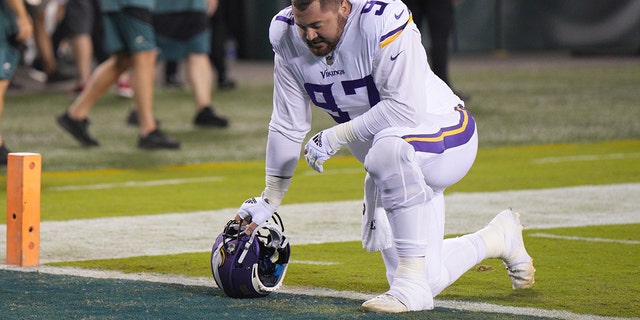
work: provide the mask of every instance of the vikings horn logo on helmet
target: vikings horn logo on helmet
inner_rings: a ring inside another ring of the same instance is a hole
[[[246,227],[239,222],[232,220],[227,223],[222,233],[218,235],[212,248],[211,259],[211,269],[216,283],[229,297],[238,298],[254,298],[266,296],[280,287],[285,276],[290,254],[290,248],[289,241],[283,233],[282,222],[277,213],[273,215],[279,219],[280,224],[268,221],[259,226],[249,235],[244,233]]]

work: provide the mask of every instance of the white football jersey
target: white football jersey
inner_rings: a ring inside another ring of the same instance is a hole
[[[394,0],[375,1],[351,0],[353,6],[340,41],[333,52],[323,58],[313,55],[301,37],[295,22],[291,7],[284,8],[272,20],[269,31],[270,39],[275,55],[273,106],[267,154],[267,174],[284,175],[294,172],[291,167],[282,172],[282,153],[284,149],[297,147],[296,153],[300,151],[300,145],[310,129],[312,105],[322,108],[339,123],[351,121],[358,137],[362,142],[349,145],[352,150],[366,148],[376,133],[388,127],[405,127],[412,128],[424,122],[435,121],[428,115],[451,113],[457,105],[463,103],[442,80],[430,70],[425,50],[421,42],[421,35],[412,19],[411,13],[404,3]],[[276,151],[273,144],[290,144]],[[353,152],[361,160],[364,152]]]

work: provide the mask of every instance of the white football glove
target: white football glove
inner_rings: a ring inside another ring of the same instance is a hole
[[[246,200],[241,206],[237,212],[238,215],[244,220],[249,222],[253,222],[259,225],[270,219],[276,210],[276,208],[268,203],[261,197],[255,197]]]
[[[323,163],[336,153],[341,148],[341,144],[337,142],[338,140],[335,134],[334,128],[332,127],[319,132],[310,139],[306,144],[304,150],[305,159],[311,168],[319,172],[323,172]]]

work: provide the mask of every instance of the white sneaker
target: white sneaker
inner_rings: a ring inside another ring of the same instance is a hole
[[[133,88],[129,82],[119,81],[118,81],[116,85],[116,94],[120,97],[125,98],[129,98],[129,99],[133,98],[134,94]]]
[[[489,223],[488,227],[493,229],[502,235],[503,247],[498,250],[502,251],[499,255],[505,265],[512,284],[512,289],[528,289],[532,287],[535,281],[535,269],[533,265],[533,260],[528,254],[524,245],[522,234],[523,227],[519,219],[520,213],[509,210],[505,210],[501,212]]]
[[[385,293],[364,302],[361,306],[363,311],[372,312],[395,313],[407,312],[408,310],[406,306],[395,297],[387,293]]]

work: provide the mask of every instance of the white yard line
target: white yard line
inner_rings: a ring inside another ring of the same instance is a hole
[[[529,236],[535,237],[553,239],[569,240],[574,241],[595,242],[616,243],[621,244],[625,244],[636,245],[640,244],[640,241],[630,240],[615,239],[599,238],[586,237],[568,236],[557,235],[544,233],[534,233]]]
[[[604,154],[582,155],[574,156],[552,157],[548,157],[533,159],[531,163],[538,164],[556,163],[565,162],[591,161],[610,160],[624,159],[635,158],[640,158],[640,153],[613,153],[611,154]]]
[[[71,185],[49,188],[50,191],[66,191],[89,190],[107,189],[122,188],[143,187],[181,184],[220,181],[224,179],[224,177],[203,177],[199,178],[171,179],[160,180],[140,181],[129,181],[117,183],[90,184],[88,185]]]
[[[40,259],[42,263],[57,261],[84,260],[208,251],[218,233],[220,233],[225,223],[235,215],[236,208],[220,210],[182,213],[59,221],[45,221],[41,223],[41,238]],[[521,219],[527,229],[611,224],[640,223],[640,184],[601,185],[551,189],[472,193],[453,193],[446,196],[447,213],[446,234],[455,234],[471,232],[483,227],[501,210],[510,207],[523,213]],[[283,205],[279,211],[285,222],[285,232],[293,244],[302,244],[360,240],[361,201],[341,201],[339,202]],[[6,226],[0,225],[0,261],[5,261],[6,235]]]

